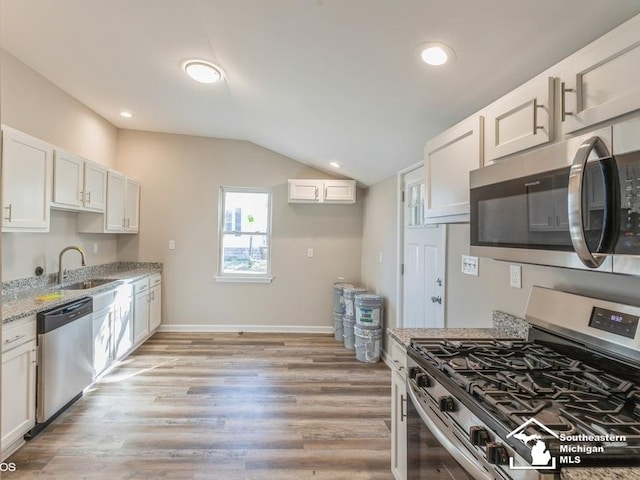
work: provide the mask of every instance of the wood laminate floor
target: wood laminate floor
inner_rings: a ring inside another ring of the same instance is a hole
[[[383,363],[367,364],[356,361],[353,351],[347,350],[330,335],[272,334],[189,334],[161,333],[155,335],[45,430],[6,461],[16,463],[17,472],[3,472],[2,479],[91,479],[134,479],[253,480],[350,479],[390,480],[390,371]]]

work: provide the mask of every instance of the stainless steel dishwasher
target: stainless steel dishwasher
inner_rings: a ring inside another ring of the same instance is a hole
[[[82,396],[84,389],[92,383],[93,378],[92,355],[92,322],[93,300],[88,297],[60,306],[37,315],[37,332],[38,354],[36,401],[36,425],[24,438],[32,438],[69,406]]]

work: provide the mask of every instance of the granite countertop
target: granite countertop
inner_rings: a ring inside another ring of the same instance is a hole
[[[93,278],[108,279],[113,279],[114,282],[88,289],[80,290],[61,290],[59,285],[46,285],[34,287],[25,282],[22,288],[19,283],[11,289],[3,290],[2,305],[2,320],[3,324],[59,306],[76,299],[94,295],[104,291],[119,287],[151,275],[162,272],[162,266],[158,264],[126,264],[119,269],[94,267],[86,270],[80,275],[73,275],[62,286]]]
[[[447,338],[451,339],[474,338],[494,338],[500,336],[500,331],[494,328],[390,328],[388,331],[391,337],[408,347],[412,338]]]
[[[569,468],[561,470],[561,480],[631,480],[640,479],[640,468],[636,467],[622,468],[624,467],[614,468]]]

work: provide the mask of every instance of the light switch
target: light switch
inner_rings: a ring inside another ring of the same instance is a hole
[[[169,247],[167,247],[171,250],[174,250],[175,248],[175,241],[173,240],[169,240]]]
[[[314,249],[312,248],[308,248],[307,251],[307,256],[308,258],[312,258],[314,255]]]

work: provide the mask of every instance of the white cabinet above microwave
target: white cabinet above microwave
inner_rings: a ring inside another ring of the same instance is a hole
[[[307,203],[344,204],[355,203],[356,199],[356,182],[352,180],[328,179],[288,179],[288,203]]]

